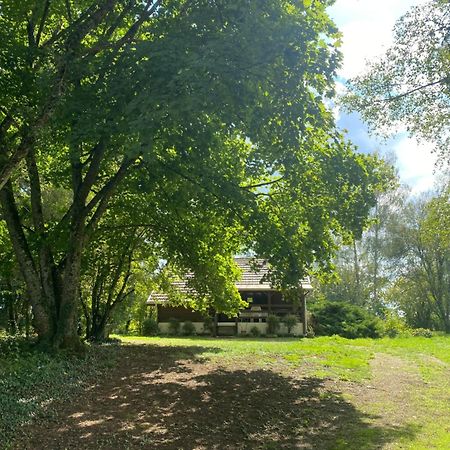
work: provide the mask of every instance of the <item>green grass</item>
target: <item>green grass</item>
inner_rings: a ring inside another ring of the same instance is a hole
[[[352,341],[352,345],[366,348],[370,348],[376,351],[386,352],[392,354],[407,357],[412,356],[413,358],[419,355],[426,355],[436,357],[445,363],[450,364],[450,335],[435,336],[431,338],[423,337],[403,337],[393,338],[371,339],[356,339]]]
[[[315,400],[302,420],[291,416],[293,436],[304,431],[294,428],[305,420],[304,427],[308,428],[310,423],[320,424],[323,410],[316,410],[315,404],[342,406],[347,412],[337,418],[338,428],[319,430],[330,449],[450,449],[450,336],[367,339],[350,340],[335,336],[310,339],[226,338],[208,338],[202,337],[184,338],[119,336],[125,344],[144,345],[151,347],[166,347],[171,360],[183,362],[187,360],[200,365],[211,365],[211,371],[218,367],[232,372],[236,370],[263,371],[254,373],[272,373],[288,384],[295,380],[323,380],[323,388],[317,390]],[[51,419],[58,409],[58,403],[74,398],[87,382],[91,383],[103,373],[113,368],[118,352],[112,347],[95,347],[81,360],[63,355],[51,356],[14,347],[15,343],[7,343],[12,348],[8,356],[0,354],[0,448],[7,448],[8,443],[21,426],[31,419],[44,422]],[[386,367],[386,374],[391,370],[390,382],[376,386],[376,377],[383,377],[383,366],[376,374],[372,361],[385,361],[391,365],[398,363],[398,368]],[[396,385],[397,369],[399,380],[403,378],[403,396],[396,396],[401,386]],[[276,442],[267,442],[266,448],[278,448]],[[332,420],[334,412],[327,417]],[[291,392],[287,386],[285,392]]]
[[[222,339],[195,337],[189,338],[115,336],[120,338],[123,342],[148,344],[162,346],[174,346],[181,347],[200,346],[207,349],[201,355],[214,361],[232,362],[237,359],[251,361],[253,365],[266,366],[281,359],[291,366],[306,368],[311,375],[328,376],[353,381],[360,381],[370,377],[369,362],[373,355],[373,351],[353,345],[354,341],[336,336],[311,339],[279,338],[274,339],[260,338],[234,338]]]
[[[379,432],[373,429],[348,424],[346,435],[336,434],[335,449],[385,448],[402,449],[450,449],[450,336],[390,338],[376,339],[360,339],[350,340],[334,336],[309,339],[284,339],[212,338],[120,337],[124,342],[180,348],[184,347],[201,346],[204,350],[201,357],[216,363],[237,366],[243,363],[256,368],[262,367],[278,372],[301,371],[303,376],[312,376],[344,383],[349,381],[362,388],[371,383],[372,375],[370,361],[376,355],[390,355],[402,361],[402,370],[410,375],[418,383],[406,388],[407,399],[402,405],[390,398],[389,391],[378,402],[368,401],[362,404],[355,393],[343,393],[343,396],[353,402],[366,413],[382,421],[389,421],[389,415],[395,415],[404,408],[407,417],[400,431],[396,432],[396,425],[390,432],[396,435],[388,447],[378,446],[383,439]],[[178,349],[180,360],[184,353]],[[395,385],[385,388],[396,390]]]
[[[369,362],[377,352],[392,354],[419,363],[424,359],[434,358],[446,365],[450,365],[450,336],[436,336],[432,338],[418,337],[371,339],[348,339],[337,336],[327,337],[319,337],[312,339],[280,338],[275,339],[259,338],[216,338],[194,337],[187,338],[169,337],[113,336],[119,338],[124,342],[148,344],[163,346],[175,346],[179,347],[198,346],[210,348],[211,352],[205,351],[204,356],[209,358],[222,359],[240,357],[257,356],[258,358],[283,357],[286,361],[299,365],[305,362],[315,363],[330,368],[330,376],[339,368],[348,370],[348,374],[353,381],[370,376]],[[427,369],[438,370],[441,365],[438,363],[433,365],[427,364]]]

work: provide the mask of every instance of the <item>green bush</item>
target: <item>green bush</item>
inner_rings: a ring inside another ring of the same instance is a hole
[[[289,315],[284,316],[283,320],[282,320],[286,327],[289,335],[291,333],[292,327],[293,329],[298,322],[298,319],[296,315],[291,314],[287,314]]]
[[[257,326],[253,326],[249,331],[252,336],[255,337],[259,337],[261,334],[260,330]]]
[[[194,325],[191,321],[185,321],[182,326],[182,334],[186,336],[191,336],[196,334],[196,329]]]
[[[408,333],[411,331],[403,318],[399,317],[395,311],[387,311],[385,319],[383,323],[383,329],[384,335],[390,337],[394,337]]]
[[[430,329],[422,328],[415,328],[417,329],[412,329],[411,332],[412,336],[426,337],[429,338],[433,337],[433,333]]]
[[[214,322],[212,318],[209,316],[208,316],[204,318],[203,325],[203,332],[206,334],[212,334],[214,326]]]
[[[279,330],[280,326],[280,320],[278,316],[274,315],[269,315],[267,318],[267,334],[270,335],[276,335]]]
[[[180,332],[180,328],[181,326],[179,320],[174,318],[170,318],[168,321],[169,325],[169,334],[172,335],[178,335]]]
[[[32,342],[24,336],[20,335],[11,335],[0,331],[0,355],[10,358],[15,358],[22,354],[30,351],[31,346]]]
[[[159,332],[158,324],[156,320],[152,317],[147,317],[142,323],[142,334],[145,336],[154,336],[158,334]]]
[[[383,328],[381,320],[364,309],[358,306],[343,302],[321,302],[312,306],[312,321],[315,335],[326,335],[324,336],[338,335],[347,338],[355,338],[364,337],[377,338],[382,336]]]

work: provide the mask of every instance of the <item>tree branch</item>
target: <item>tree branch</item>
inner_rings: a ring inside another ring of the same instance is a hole
[[[39,26],[35,41],[35,46],[39,46],[40,41],[45,22],[47,18],[49,10],[51,0],[46,0],[44,7],[44,9]]]
[[[87,226],[87,234],[89,235],[93,230],[104,213],[111,197],[113,195],[114,191],[127,174],[129,169],[134,163],[136,159],[126,159],[121,165],[119,169],[116,173],[103,187],[88,204],[84,209],[88,213],[94,209],[97,204],[98,205]]]
[[[378,99],[372,100],[372,102],[377,103],[389,103],[393,102],[410,95],[418,91],[440,84],[445,83],[449,83],[450,81],[450,77],[448,76],[447,76],[443,78],[436,81],[425,84],[412,89],[394,96],[389,96],[388,98]]]
[[[100,165],[104,156],[106,148],[104,141],[100,141],[97,145],[94,146],[91,153],[92,157],[91,162],[88,169],[86,174],[80,185],[78,190],[75,195],[78,202],[84,206],[87,197],[92,187],[95,182],[97,177],[100,170]]]
[[[35,158],[34,151],[32,150],[27,153],[26,160],[27,170],[30,183],[30,190],[31,208],[33,223],[36,231],[39,235],[43,235],[45,231],[43,214],[42,201],[42,196],[40,180]]]
[[[6,162],[4,162],[0,169],[0,191],[6,185],[10,178],[13,172],[18,166],[23,159],[27,154],[29,150],[32,146],[35,140],[30,136],[28,136],[22,140],[22,141]]]
[[[71,25],[73,21],[71,9],[70,0],[65,0],[65,4],[69,25]]]
[[[89,32],[96,28],[103,19],[107,13],[113,10],[114,6],[117,2],[117,0],[104,0],[101,2],[95,2],[87,9],[74,21],[70,25],[49,38],[42,46],[44,47],[48,47],[52,45],[62,37],[67,34],[69,34],[67,43],[70,50],[73,50],[86,36]],[[72,36],[72,42],[70,39]]]
[[[284,174],[283,176],[280,177],[274,180],[268,182],[264,182],[256,184],[250,185],[238,186],[242,189],[250,189],[267,186],[278,183],[279,182],[285,178]]]

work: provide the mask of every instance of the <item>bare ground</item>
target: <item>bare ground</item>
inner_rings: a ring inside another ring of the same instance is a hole
[[[354,398],[353,403],[362,411],[375,411],[379,412],[374,423],[381,425],[401,426],[413,418],[413,398],[415,390],[422,388],[424,384],[416,369],[404,359],[383,353],[377,353],[371,362],[372,379],[367,383],[357,386],[350,390]]]
[[[106,379],[99,380],[74,401],[59,406],[57,418],[50,422],[32,424],[23,430],[23,435],[16,443],[14,448],[34,450],[45,449],[190,449],[337,449],[341,448],[366,449],[388,448],[392,441],[415,432],[407,424],[411,389],[421,381],[401,359],[378,353],[372,362],[373,380],[361,384],[309,377],[297,370],[287,373],[285,368],[253,369],[251,362],[229,366],[202,358],[202,354],[212,348],[192,347],[160,347],[149,345],[126,345],[119,350],[122,354],[118,366],[114,368]],[[374,414],[374,405],[386,403],[389,407]]]

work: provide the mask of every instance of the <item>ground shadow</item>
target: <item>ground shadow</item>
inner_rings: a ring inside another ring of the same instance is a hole
[[[59,418],[55,423],[46,424],[44,434],[35,426],[28,430],[33,437],[20,448],[34,449],[162,449],[295,449],[300,448],[323,449],[374,449],[401,437],[412,437],[416,430],[409,427],[392,427],[373,425],[369,416],[360,412],[335,389],[322,380],[315,378],[298,379],[282,375],[271,370],[246,370],[222,368],[205,360],[202,353],[221,350],[201,347],[161,347],[148,345],[122,347],[123,360],[111,376],[88,391],[85,396],[72,404],[61,407]]]

